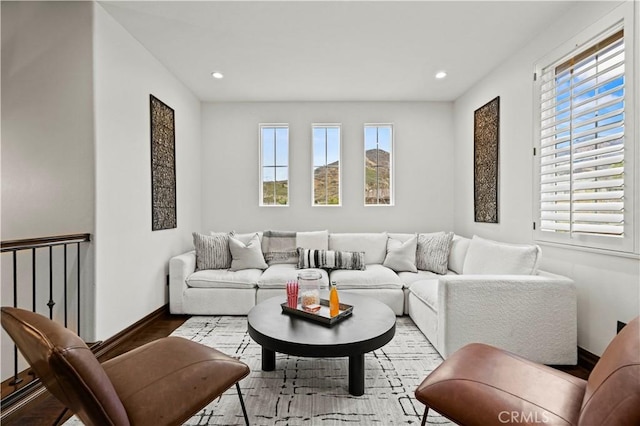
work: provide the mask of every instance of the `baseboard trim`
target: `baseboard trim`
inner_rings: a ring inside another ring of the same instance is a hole
[[[137,332],[146,327],[155,320],[169,312],[169,305],[165,304],[128,327],[124,329],[115,335],[102,342],[98,342],[92,349],[95,355],[99,360],[109,352],[115,349],[133,336]]]
[[[593,370],[600,358],[594,354],[578,346],[578,365],[583,368],[584,368],[590,372]]]

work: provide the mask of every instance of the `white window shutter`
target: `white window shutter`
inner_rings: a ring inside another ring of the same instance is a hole
[[[624,237],[625,187],[625,47],[623,30],[619,30],[560,63],[552,64],[542,70],[540,97],[540,154],[539,185],[540,231],[545,232]]]

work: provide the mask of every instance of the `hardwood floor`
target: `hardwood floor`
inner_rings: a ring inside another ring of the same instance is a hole
[[[577,364],[576,366],[552,366],[557,369],[565,372],[579,378],[587,380],[591,371],[586,368]]]
[[[191,316],[175,315],[168,314],[168,310],[137,332],[117,347],[100,356],[98,360],[102,362],[149,342],[169,335]],[[54,397],[45,392],[42,396],[8,418],[3,420],[3,426],[16,426],[20,425],[51,426],[64,410],[64,406],[57,401]],[[590,371],[582,366],[561,366],[556,368],[578,377],[587,379]],[[67,412],[60,423],[71,417],[71,413]]]

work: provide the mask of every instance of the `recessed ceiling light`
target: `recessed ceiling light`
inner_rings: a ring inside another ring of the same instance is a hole
[[[217,79],[221,79],[225,76],[220,72],[216,71],[211,73],[212,77]]]
[[[436,73],[435,76],[436,79],[444,79],[447,75],[448,74],[444,71],[440,71]]]

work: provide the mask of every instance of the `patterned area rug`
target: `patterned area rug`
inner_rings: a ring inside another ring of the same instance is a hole
[[[408,317],[398,317],[395,337],[386,346],[365,355],[365,394],[357,397],[348,393],[348,358],[317,359],[276,354],[276,371],[266,372],[261,371],[261,347],[248,336],[246,317],[218,316],[191,318],[172,334],[213,347],[229,355],[238,357],[251,367],[251,374],[240,382],[251,425],[337,425],[357,423],[369,425],[419,425],[425,407],[413,397],[415,389],[428,373],[441,363],[442,358]],[[186,425],[245,425],[236,389],[233,387],[188,421]],[[431,425],[450,425],[450,421],[430,411],[427,422]],[[66,425],[80,424],[73,418]]]

